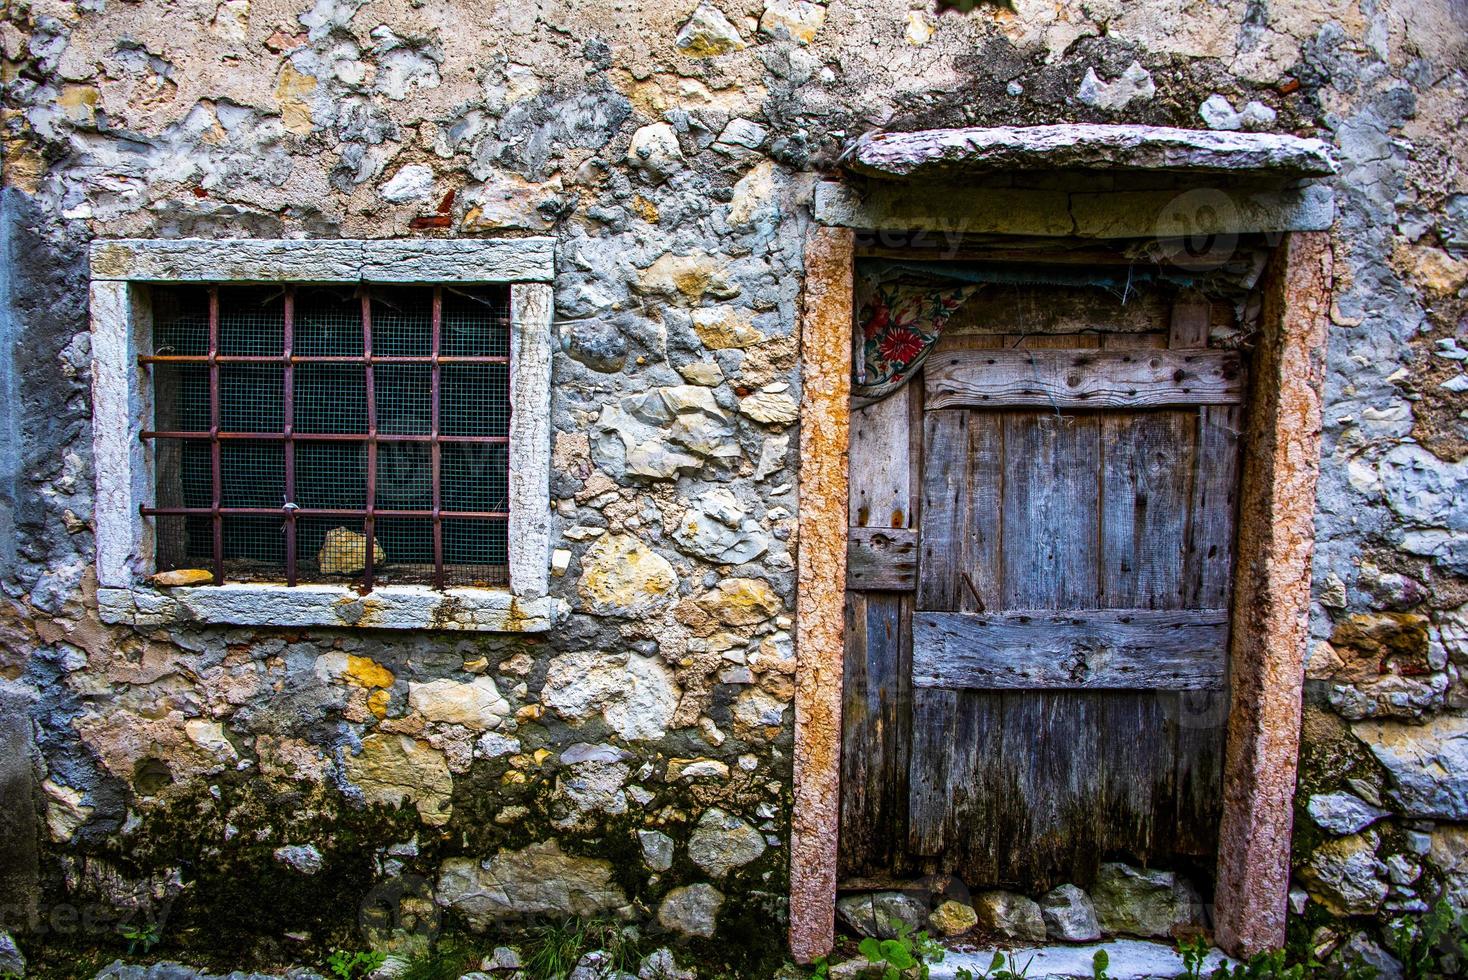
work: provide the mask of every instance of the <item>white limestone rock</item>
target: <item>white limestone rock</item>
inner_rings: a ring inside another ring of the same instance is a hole
[[[827,12],[824,6],[804,0],[767,0],[759,22],[760,34],[779,39],[788,37],[802,45],[811,45],[824,22]]]
[[[759,858],[767,848],[763,835],[747,822],[714,806],[704,812],[688,842],[688,853],[691,860],[716,879],[724,877],[729,871],[747,864]]]
[[[1200,106],[1199,115],[1207,126],[1213,130],[1233,131],[1240,130],[1263,131],[1273,126],[1277,119],[1277,111],[1259,101],[1249,101],[1242,110],[1236,111],[1225,96],[1215,93]]]
[[[420,713],[427,721],[461,725],[473,731],[480,732],[498,728],[510,711],[509,703],[501,696],[493,679],[483,675],[466,684],[450,679],[441,679],[425,683],[409,683],[408,706]]]
[[[689,506],[673,535],[685,551],[722,564],[742,564],[756,558],[768,549],[769,539],[756,520],[749,516],[744,506],[730,490],[720,487],[707,492]]]
[[[436,892],[437,903],[460,914],[474,929],[483,931],[502,919],[536,915],[593,917],[620,911],[627,906],[626,896],[612,879],[612,867],[607,861],[564,854],[557,840],[539,842],[517,851],[501,851],[480,862],[467,858],[453,858],[444,862],[440,869]]]
[[[716,930],[719,910],[724,900],[724,895],[708,883],[698,883],[692,885],[673,889],[665,896],[657,912],[658,923],[666,929],[689,936],[708,938],[713,936]]]
[[[797,403],[781,386],[765,386],[767,387],[742,399],[739,404],[739,412],[746,417],[763,424],[784,427],[796,421],[799,415]]]
[[[1110,82],[1103,82],[1092,67],[1088,69],[1075,97],[1081,102],[1094,107],[1115,111],[1122,109],[1132,102],[1149,100],[1156,94],[1156,86],[1149,72],[1134,60],[1120,77]]]
[[[662,738],[671,722],[679,698],[671,670],[658,660],[626,652],[579,651],[560,655],[550,662],[541,696],[543,703],[567,721],[581,721],[600,714],[612,730],[627,741]]]
[[[666,123],[655,123],[641,127],[634,132],[627,151],[627,161],[629,165],[641,171],[655,182],[663,181],[684,167],[686,162],[672,126]]]
[[[577,590],[585,608],[600,615],[639,617],[666,606],[677,595],[677,577],[670,563],[631,534],[613,534],[602,537],[589,548],[582,559]]]
[[[623,788],[631,774],[630,766],[622,762],[608,762],[602,757],[594,756],[565,766],[557,775],[551,797],[551,824],[559,831],[585,831],[593,828],[602,815],[615,816],[628,812],[627,798]]]
[[[1353,794],[1343,791],[1324,794],[1316,794],[1310,797],[1306,806],[1307,811],[1316,824],[1333,834],[1344,835],[1356,833],[1384,817],[1389,816],[1389,812],[1366,802]]]
[[[1062,884],[1046,894],[1038,901],[1048,937],[1052,939],[1067,942],[1087,942],[1100,939],[1101,933],[1094,906],[1088,895],[1080,888],[1072,884]]]
[[[1388,773],[1392,785],[1389,793],[1409,818],[1434,818],[1468,822],[1468,718],[1440,714],[1419,726],[1392,721],[1361,721],[1351,725],[1353,733],[1365,743]]]
[[[401,168],[381,188],[381,196],[386,200],[393,203],[406,203],[426,200],[431,196],[434,182],[434,174],[429,166],[418,164],[411,164]]]

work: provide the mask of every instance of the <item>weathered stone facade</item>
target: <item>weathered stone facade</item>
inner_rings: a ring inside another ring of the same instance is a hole
[[[1295,4],[1017,1],[1014,9],[938,15],[928,2],[729,0],[659,4],[417,2],[413,0],[9,0],[4,24],[3,400],[6,421],[0,693],[6,820],[0,846],[4,925],[23,935],[87,938],[78,911],[163,913],[181,946],[281,962],[369,932],[390,945],[445,918],[481,930],[527,914],[617,915],[659,925],[747,965],[783,956],[790,855],[801,293],[814,190],[849,141],[871,130],[1093,120],[1322,136],[1336,154],[1335,270],[1296,840],[1297,917],[1329,952],[1372,924],[1421,910],[1437,888],[1468,899],[1468,549],[1468,137],[1468,9],[1453,0]],[[479,237],[532,233],[556,238],[551,592],[572,610],[553,632],[531,636],[311,629],[105,626],[98,615],[94,566],[86,248],[93,239]]]

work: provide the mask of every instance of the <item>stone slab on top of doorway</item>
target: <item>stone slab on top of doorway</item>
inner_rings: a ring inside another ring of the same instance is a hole
[[[1022,171],[1035,168],[1052,169],[1156,171],[1224,175],[1265,175],[1295,178],[1330,176],[1338,169],[1324,141],[1285,134],[1229,132],[1153,126],[1074,123],[1023,127],[981,127],[869,133],[855,140],[841,156],[847,170],[873,177],[948,179],[998,171]]]

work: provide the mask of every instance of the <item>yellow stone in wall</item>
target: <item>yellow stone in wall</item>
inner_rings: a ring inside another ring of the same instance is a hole
[[[280,110],[283,124],[288,131],[301,135],[307,135],[314,129],[309,100],[317,85],[317,79],[313,76],[301,74],[288,61],[283,67],[275,89],[275,97]]]
[[[370,658],[354,655],[348,655],[345,675],[347,679],[363,687],[374,688],[386,688],[392,685],[395,678],[392,672]]]

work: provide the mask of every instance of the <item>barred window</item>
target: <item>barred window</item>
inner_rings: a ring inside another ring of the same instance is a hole
[[[153,396],[154,424],[141,435],[153,444],[154,503],[141,508],[154,522],[157,569],[204,568],[216,581],[324,582],[360,585],[500,586],[508,581],[510,371],[509,286],[309,284],[282,285],[189,284],[152,289],[152,345],[137,357]]]

